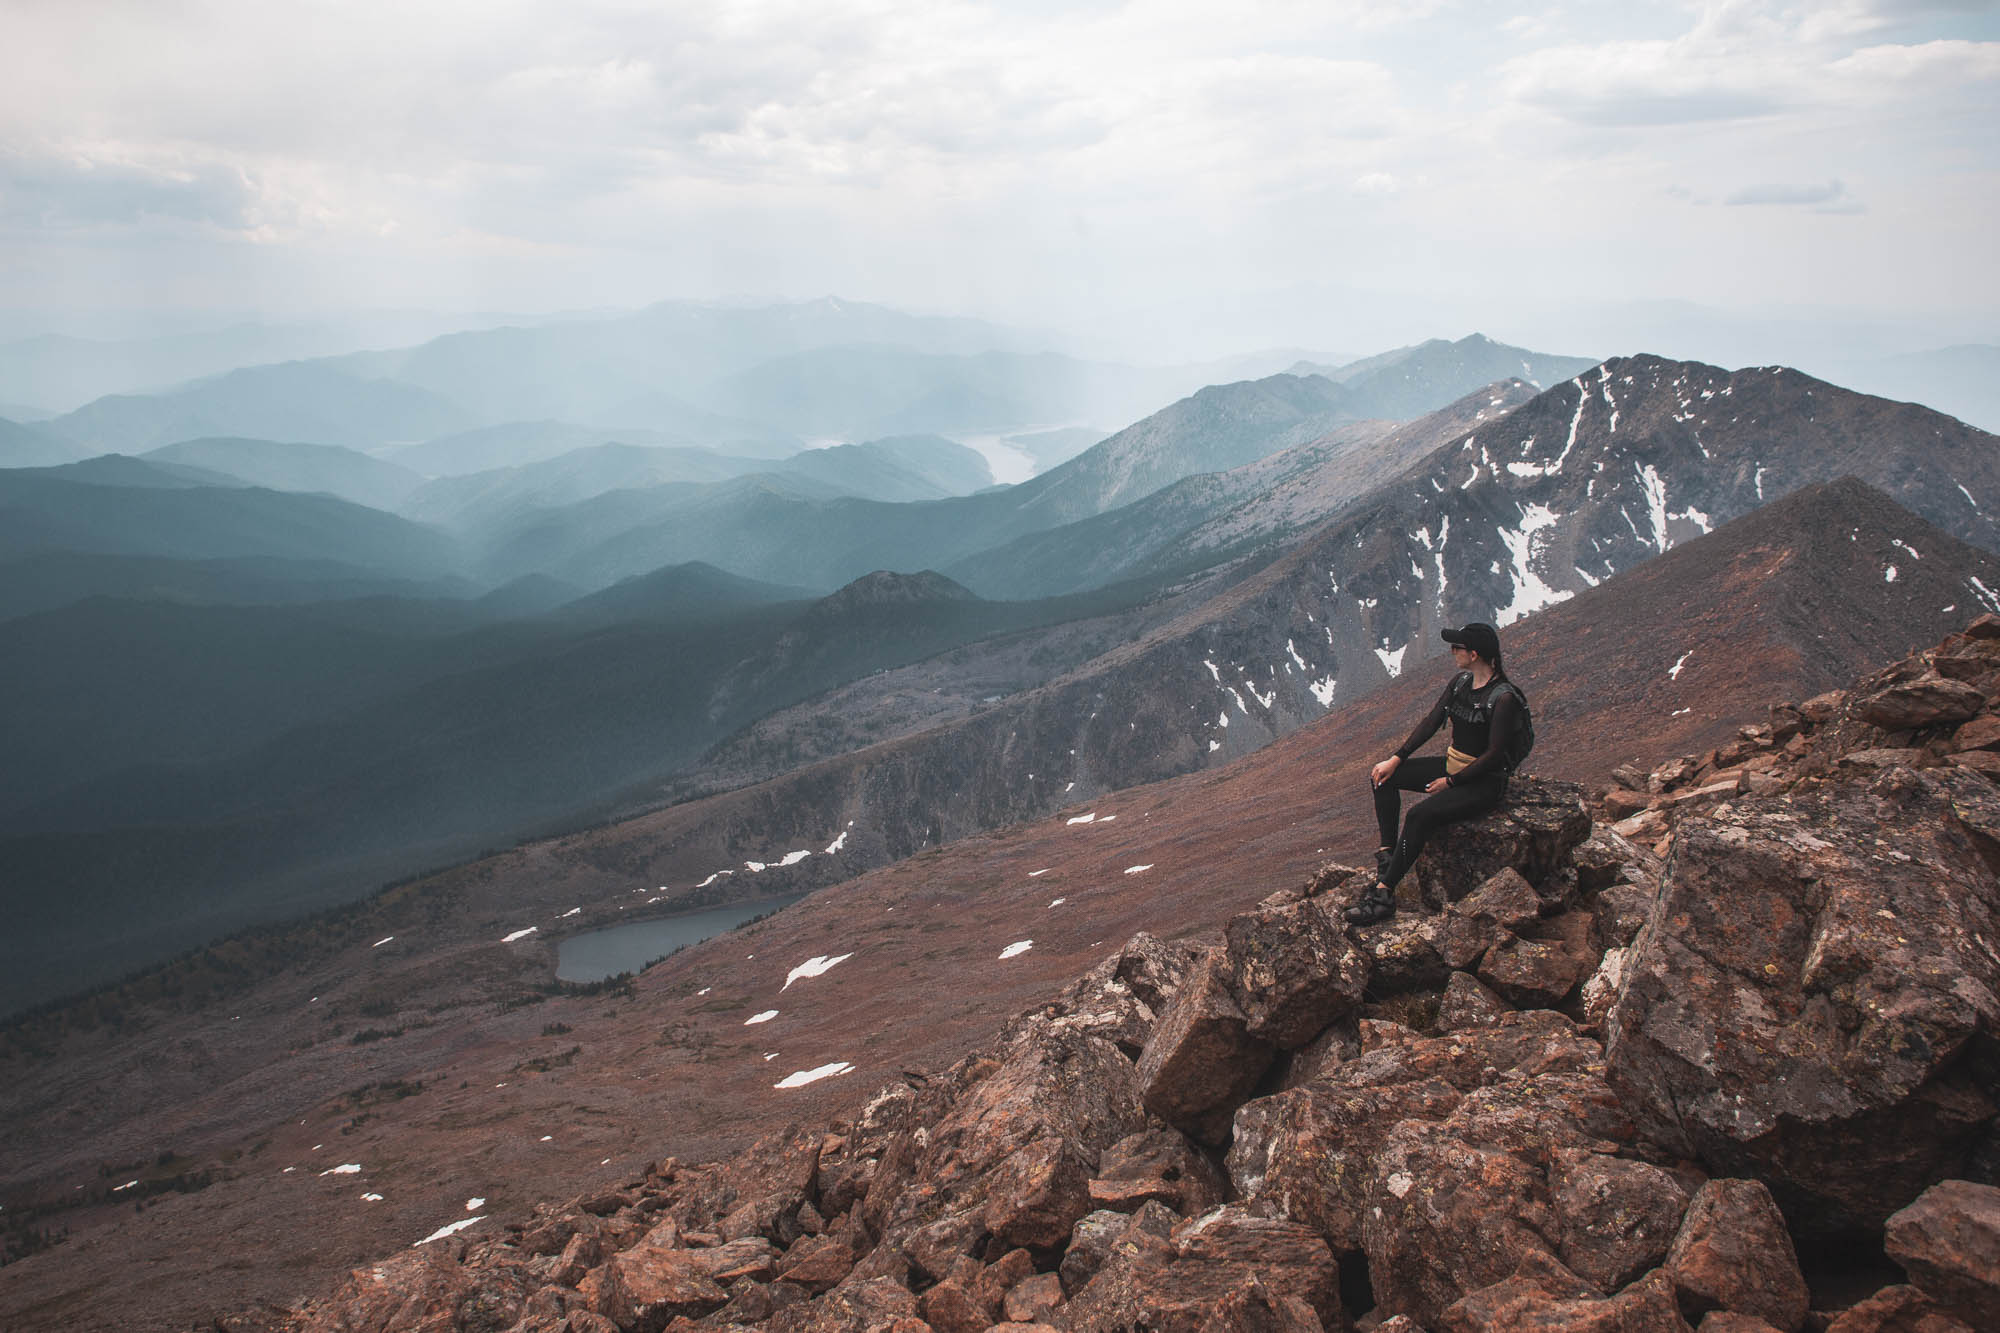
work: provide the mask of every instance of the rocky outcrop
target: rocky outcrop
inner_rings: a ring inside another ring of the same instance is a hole
[[[2000,742],[2000,620],[1990,619],[1841,693],[1775,709],[1726,750],[1620,775],[1624,830],[1589,820],[1580,791],[1520,780],[1506,809],[1440,833],[1416,867],[1417,899],[1385,924],[1352,931],[1338,915],[1370,876],[1335,864],[1232,919],[1205,945],[1138,937],[950,1069],[888,1086],[842,1123],[773,1135],[737,1158],[696,1167],[666,1161],[624,1187],[540,1210],[502,1239],[428,1246],[363,1269],[331,1300],[294,1312],[293,1330],[464,1329],[582,1333],[736,1328],[981,1333],[991,1328],[1299,1332],[1368,1326],[1393,1333],[1546,1329],[1862,1333],[2000,1328],[2000,787],[1956,756]],[[1877,1245],[1909,1278],[1841,1311],[1814,1311],[1800,1257],[1851,1253]]]

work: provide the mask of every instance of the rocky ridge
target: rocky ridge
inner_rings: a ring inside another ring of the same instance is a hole
[[[327,1301],[216,1321],[224,1329],[629,1333],[738,1327],[774,1330],[1312,1330],[1803,1330],[1828,1333],[1992,1328],[2000,1308],[2000,801],[2000,619],[1988,615],[1930,649],[1805,703],[1780,705],[1718,750],[1623,774],[1604,792],[1520,777],[1501,813],[1440,835],[1403,886],[1404,912],[1366,931],[1338,924],[1367,874],[1333,863],[1193,941],[1138,936],[941,1074],[906,1073],[842,1121],[771,1135],[739,1157],[701,1166],[661,1160],[622,1188],[541,1207],[501,1238],[439,1237],[359,1270]],[[1908,1279],[1823,1301],[1806,1275],[1871,1254]]]

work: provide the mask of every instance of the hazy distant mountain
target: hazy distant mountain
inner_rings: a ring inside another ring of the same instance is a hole
[[[228,489],[246,489],[250,484],[239,478],[207,468],[164,460],[135,458],[119,454],[107,454],[44,468],[19,470],[18,479],[38,479],[95,486],[153,489],[183,489],[209,487]]]
[[[1022,354],[992,351],[955,356],[897,346],[844,345],[803,351],[769,360],[721,379],[703,391],[701,401],[719,411],[763,420],[799,433],[857,438],[902,433],[982,433],[1039,422],[1129,418],[1182,391],[1183,377],[1176,372],[1085,362],[1051,353]]]
[[[657,447],[618,443],[589,445],[549,459],[486,471],[440,477],[419,487],[396,508],[407,518],[462,529],[485,529],[505,524],[532,511],[574,504],[611,491],[652,488],[673,483],[710,483],[729,479],[768,465],[759,460],[736,458],[693,447]]]
[[[706,560],[744,576],[782,584],[828,587],[877,569],[940,568],[1028,533],[1047,530],[1126,504],[1194,473],[1223,471],[1312,438],[1351,418],[1341,407],[1345,391],[1327,380],[1284,376],[1211,387],[1154,413],[1069,461],[1020,485],[961,498],[898,505],[848,497],[803,485],[803,477],[785,472],[759,474],[708,487],[666,487],[606,494],[569,507],[525,515],[519,524],[481,537],[487,576],[505,579],[536,568],[590,587],[669,564]]]
[[[365,379],[336,369],[328,362],[301,362],[239,370],[163,394],[105,397],[49,422],[44,429],[100,452],[139,453],[180,441],[208,437],[294,440],[367,449],[390,443],[426,439],[475,424],[476,418],[466,409],[420,387],[378,379]]]
[[[1313,440],[1223,472],[1193,475],[1119,508],[982,551],[948,569],[986,596],[1052,596],[1132,578],[1184,575],[1280,545],[1464,431],[1532,399],[1535,391],[1518,380],[1485,388],[1401,428],[1387,422],[1349,423]]]
[[[17,399],[42,405],[51,417],[107,395],[161,392],[195,379],[239,368],[345,353],[359,348],[408,345],[455,330],[494,322],[491,317],[420,312],[377,312],[336,319],[278,323],[245,323],[224,328],[130,338],[99,338],[46,334],[0,343],[0,400]]]
[[[91,451],[57,435],[0,417],[0,468],[44,467],[72,461],[89,455]]]
[[[1437,339],[1373,356],[1336,368],[1316,367],[1309,368],[1349,388],[1356,411],[1371,416],[1405,420],[1497,381],[1519,378],[1539,390],[1578,374],[1596,364],[1595,358],[1549,355],[1498,343],[1478,333],[1454,342]]]
[[[246,483],[283,491],[329,494],[380,510],[394,510],[423,483],[421,477],[410,469],[344,447],[237,438],[206,438],[179,442],[143,454],[144,459],[191,465],[235,477]]]
[[[345,358],[340,364],[354,374],[393,379],[478,408],[486,422],[549,419],[680,430],[680,423],[661,420],[660,403],[732,412],[701,395],[708,385],[767,361],[835,345],[878,344],[957,354],[1018,347],[1021,336],[978,321],[912,316],[882,307],[830,299],[796,304],[737,308],[682,302],[662,303],[632,314],[450,335],[414,348]],[[728,437],[702,432],[680,442],[714,444]],[[757,410],[740,415],[777,425],[782,418]],[[815,425],[812,434],[837,433]],[[654,403],[647,416],[634,415]]]
[[[1035,528],[1047,528],[1126,505],[1189,475],[1229,470],[1325,433],[1335,425],[1365,415],[1349,410],[1347,393],[1325,378],[1275,375],[1265,379],[1206,387],[1105,439],[1067,463],[1016,487],[1010,499]]]
[[[566,602],[558,610],[563,619],[580,622],[680,621],[717,615],[745,607],[812,600],[813,594],[809,589],[771,584],[742,578],[700,561],[671,566],[628,578],[598,592]]]
[[[443,478],[528,466],[603,445],[620,445],[633,448],[685,450],[690,456],[717,452],[686,436],[635,427],[620,429],[547,421],[520,421],[459,432],[387,452],[387,458],[424,475]],[[737,457],[768,458],[766,450],[777,449],[780,457],[804,447],[791,438],[772,435]]]
[[[772,470],[819,479],[849,493],[884,500],[917,500],[969,494],[993,485],[994,479],[983,454],[937,435],[908,435],[804,451],[782,461]]]
[[[430,579],[455,572],[459,553],[443,533],[327,495],[288,494],[265,489],[203,484],[188,479],[189,468],[134,459],[100,459],[72,466],[99,479],[94,483],[62,478],[59,470],[0,470],[0,561],[54,552],[160,556],[189,560],[253,557],[335,561],[381,574]],[[121,481],[101,474],[121,473]]]
[[[464,597],[474,589],[462,580],[419,581],[392,578],[355,566],[329,561],[250,557],[186,560],[137,555],[114,555],[57,551],[0,562],[0,620],[56,609],[94,596],[194,605],[283,605],[387,595],[430,598]],[[573,588],[550,605],[577,595]]]

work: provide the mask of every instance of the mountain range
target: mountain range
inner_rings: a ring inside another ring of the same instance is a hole
[[[507,835],[768,779],[855,745],[891,747],[792,807],[796,821],[830,819],[855,782],[895,789],[905,820],[857,830],[852,857],[869,864],[1045,811],[1055,802],[1224,763],[1370,692],[1434,651],[1439,626],[1482,617],[1504,624],[1581,592],[1789,490],[1852,472],[1959,536],[1990,547],[1999,539],[1978,498],[2000,496],[1991,437],[1921,408],[1870,399],[1785,370],[1737,371],[1638,357],[1617,359],[1539,393],[1521,380],[1488,388],[1400,428],[1352,419],[1353,382],[1286,375],[1203,390],[1024,484],[959,498],[901,503],[828,494],[828,478],[780,471],[613,491],[568,506],[502,505],[498,554],[327,496],[272,492],[154,457],[0,474],[0,500],[30,519],[10,526],[17,603],[38,608],[10,625],[7,703],[20,738],[6,774],[3,853],[36,921],[67,939],[90,940],[124,864],[152,864],[145,909],[118,897],[128,945],[94,949],[101,977],[177,939],[356,896],[356,886],[473,851]],[[273,607],[36,601],[28,586],[55,578],[81,590],[130,593],[141,551],[171,556],[155,575],[182,595],[289,579],[442,581],[469,567],[506,589],[479,603],[379,598]],[[829,466],[899,466],[915,457],[972,477],[967,451],[923,439],[817,452]],[[707,602],[641,582],[564,612],[576,594],[714,556]],[[853,588],[890,589],[872,570],[942,566],[965,586],[857,607]],[[26,998],[80,956],[45,947],[14,969]],[[787,710],[838,686],[854,718],[833,726]],[[792,598],[833,573],[855,585],[814,613]],[[687,853],[757,860],[757,850],[702,835]],[[1024,604],[979,600],[981,595],[1065,594]],[[151,664],[144,682],[121,686],[129,661]],[[184,914],[198,891],[210,915]]]
[[[90,1228],[90,1239],[26,1258],[0,1278],[0,1308],[56,1328],[179,1322],[261,1299],[289,1303],[453,1220],[478,1216],[530,1224],[538,1200],[608,1195],[665,1151],[684,1164],[732,1152],[784,1124],[848,1114],[901,1070],[942,1070],[1132,935],[1199,936],[1335,855],[1369,845],[1364,772],[1429,702],[1441,676],[1415,671],[1230,765],[1079,802],[888,865],[652,967],[623,989],[536,999],[559,933],[607,924],[694,864],[742,864],[683,810],[522,848],[396,889],[353,911],[190,957],[76,1010],[54,1010],[10,1027],[1,1182],[10,1213],[86,1186],[87,1207],[35,1216]],[[1805,698],[1963,619],[1970,582],[2000,579],[1997,557],[1953,539],[1867,487],[1850,482],[1803,489],[1508,627],[1508,657],[1538,707],[1537,773],[1601,783],[1614,768],[1727,744],[1772,701]],[[879,774],[794,826],[783,821],[837,779],[826,773],[709,802],[707,825],[767,851],[811,846],[801,866],[832,865],[902,816],[903,802],[963,777],[935,756],[924,787],[898,787]],[[109,1192],[125,1178],[183,1182],[161,1186],[138,1212]],[[806,1087],[782,1086],[784,1072],[839,1065]],[[1109,731],[1127,720],[1128,699],[1105,699]],[[317,1220],[309,1234],[282,1223],[308,1206]],[[780,884],[777,865],[749,878]]]

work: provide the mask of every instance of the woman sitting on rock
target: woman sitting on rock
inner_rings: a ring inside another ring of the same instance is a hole
[[[1526,704],[1517,687],[1505,676],[1497,632],[1490,624],[1475,623],[1442,632],[1458,669],[1427,715],[1395,753],[1371,768],[1373,795],[1382,845],[1376,854],[1378,879],[1344,914],[1354,926],[1374,925],[1395,914],[1394,890],[1433,832],[1442,826],[1488,812],[1499,805],[1518,754],[1510,744],[1526,720]],[[1450,716],[1452,727],[1450,743],[1443,756],[1411,758]],[[1402,791],[1423,791],[1428,796],[1411,808],[1397,835]]]

